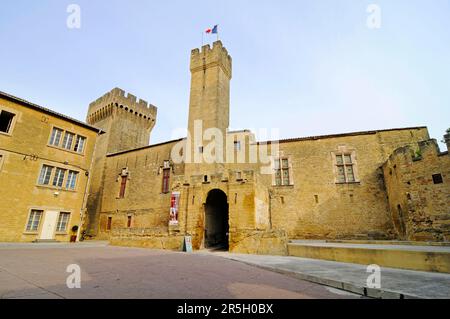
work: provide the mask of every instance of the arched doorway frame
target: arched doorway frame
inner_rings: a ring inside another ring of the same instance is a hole
[[[230,212],[227,192],[220,188],[212,188],[207,192],[203,206],[204,222],[204,248],[212,249],[229,250],[229,233],[230,225],[229,220]],[[220,195],[222,200],[214,206],[213,200],[217,200]],[[208,234],[208,233],[212,227],[214,229],[213,233]],[[208,209],[213,209],[213,212],[208,213]],[[214,216],[213,213],[219,213],[219,216]],[[214,221],[210,219],[214,217]],[[218,196],[215,198],[212,196]]]

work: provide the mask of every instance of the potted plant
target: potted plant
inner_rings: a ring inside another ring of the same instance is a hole
[[[73,226],[71,230],[72,232],[72,234],[70,238],[70,242],[74,243],[75,242],[76,242],[77,237],[77,233],[79,228],[76,224],[75,226]]]

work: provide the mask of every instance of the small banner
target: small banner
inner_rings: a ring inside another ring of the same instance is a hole
[[[178,225],[178,216],[179,208],[180,192],[173,192],[171,196],[170,218],[169,225],[174,226],[174,225]]]

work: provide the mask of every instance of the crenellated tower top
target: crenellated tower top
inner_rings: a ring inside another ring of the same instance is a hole
[[[213,43],[212,49],[209,44],[202,47],[201,50],[197,48],[191,51],[191,62],[190,69],[192,73],[209,68],[215,66],[221,67],[225,74],[231,79],[232,77],[232,59],[227,50],[223,45],[221,41],[217,41]]]
[[[92,125],[95,124],[111,113],[113,109],[121,110],[125,112],[128,112],[143,120],[155,124],[157,112],[157,107],[141,99],[138,100],[135,96],[129,93],[128,94],[123,90],[119,88],[115,88],[90,104],[87,118],[87,122]]]

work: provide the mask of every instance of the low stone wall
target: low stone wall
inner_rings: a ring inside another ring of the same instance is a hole
[[[285,232],[280,230],[270,230],[272,231],[248,229],[250,230],[240,230],[231,232],[230,239],[230,243],[229,252],[235,253],[269,255],[287,255],[287,246],[288,240]],[[181,251],[183,246],[184,236],[179,234],[175,235],[163,232],[159,229],[126,229],[117,229],[112,232],[110,239],[110,244],[116,246],[135,247],[139,247],[155,249],[164,249],[177,251]]]
[[[365,265],[371,265],[373,264],[385,267],[432,272],[450,273],[450,253],[443,251],[435,251],[431,248],[427,250],[401,249],[384,248],[346,247],[331,247],[316,245],[306,245],[294,243],[288,244],[289,256],[313,259],[317,259]]]
[[[284,256],[287,255],[287,246],[288,240],[285,231],[279,230],[269,230],[271,231],[250,229],[248,230],[238,230],[230,233],[230,245],[229,250],[233,253],[253,254],[268,255],[280,255]]]
[[[111,235],[110,241],[111,245],[117,246],[136,247],[159,249],[163,249],[181,251],[183,243],[184,236],[176,235],[170,235],[166,232],[162,232],[158,229],[115,229]]]

